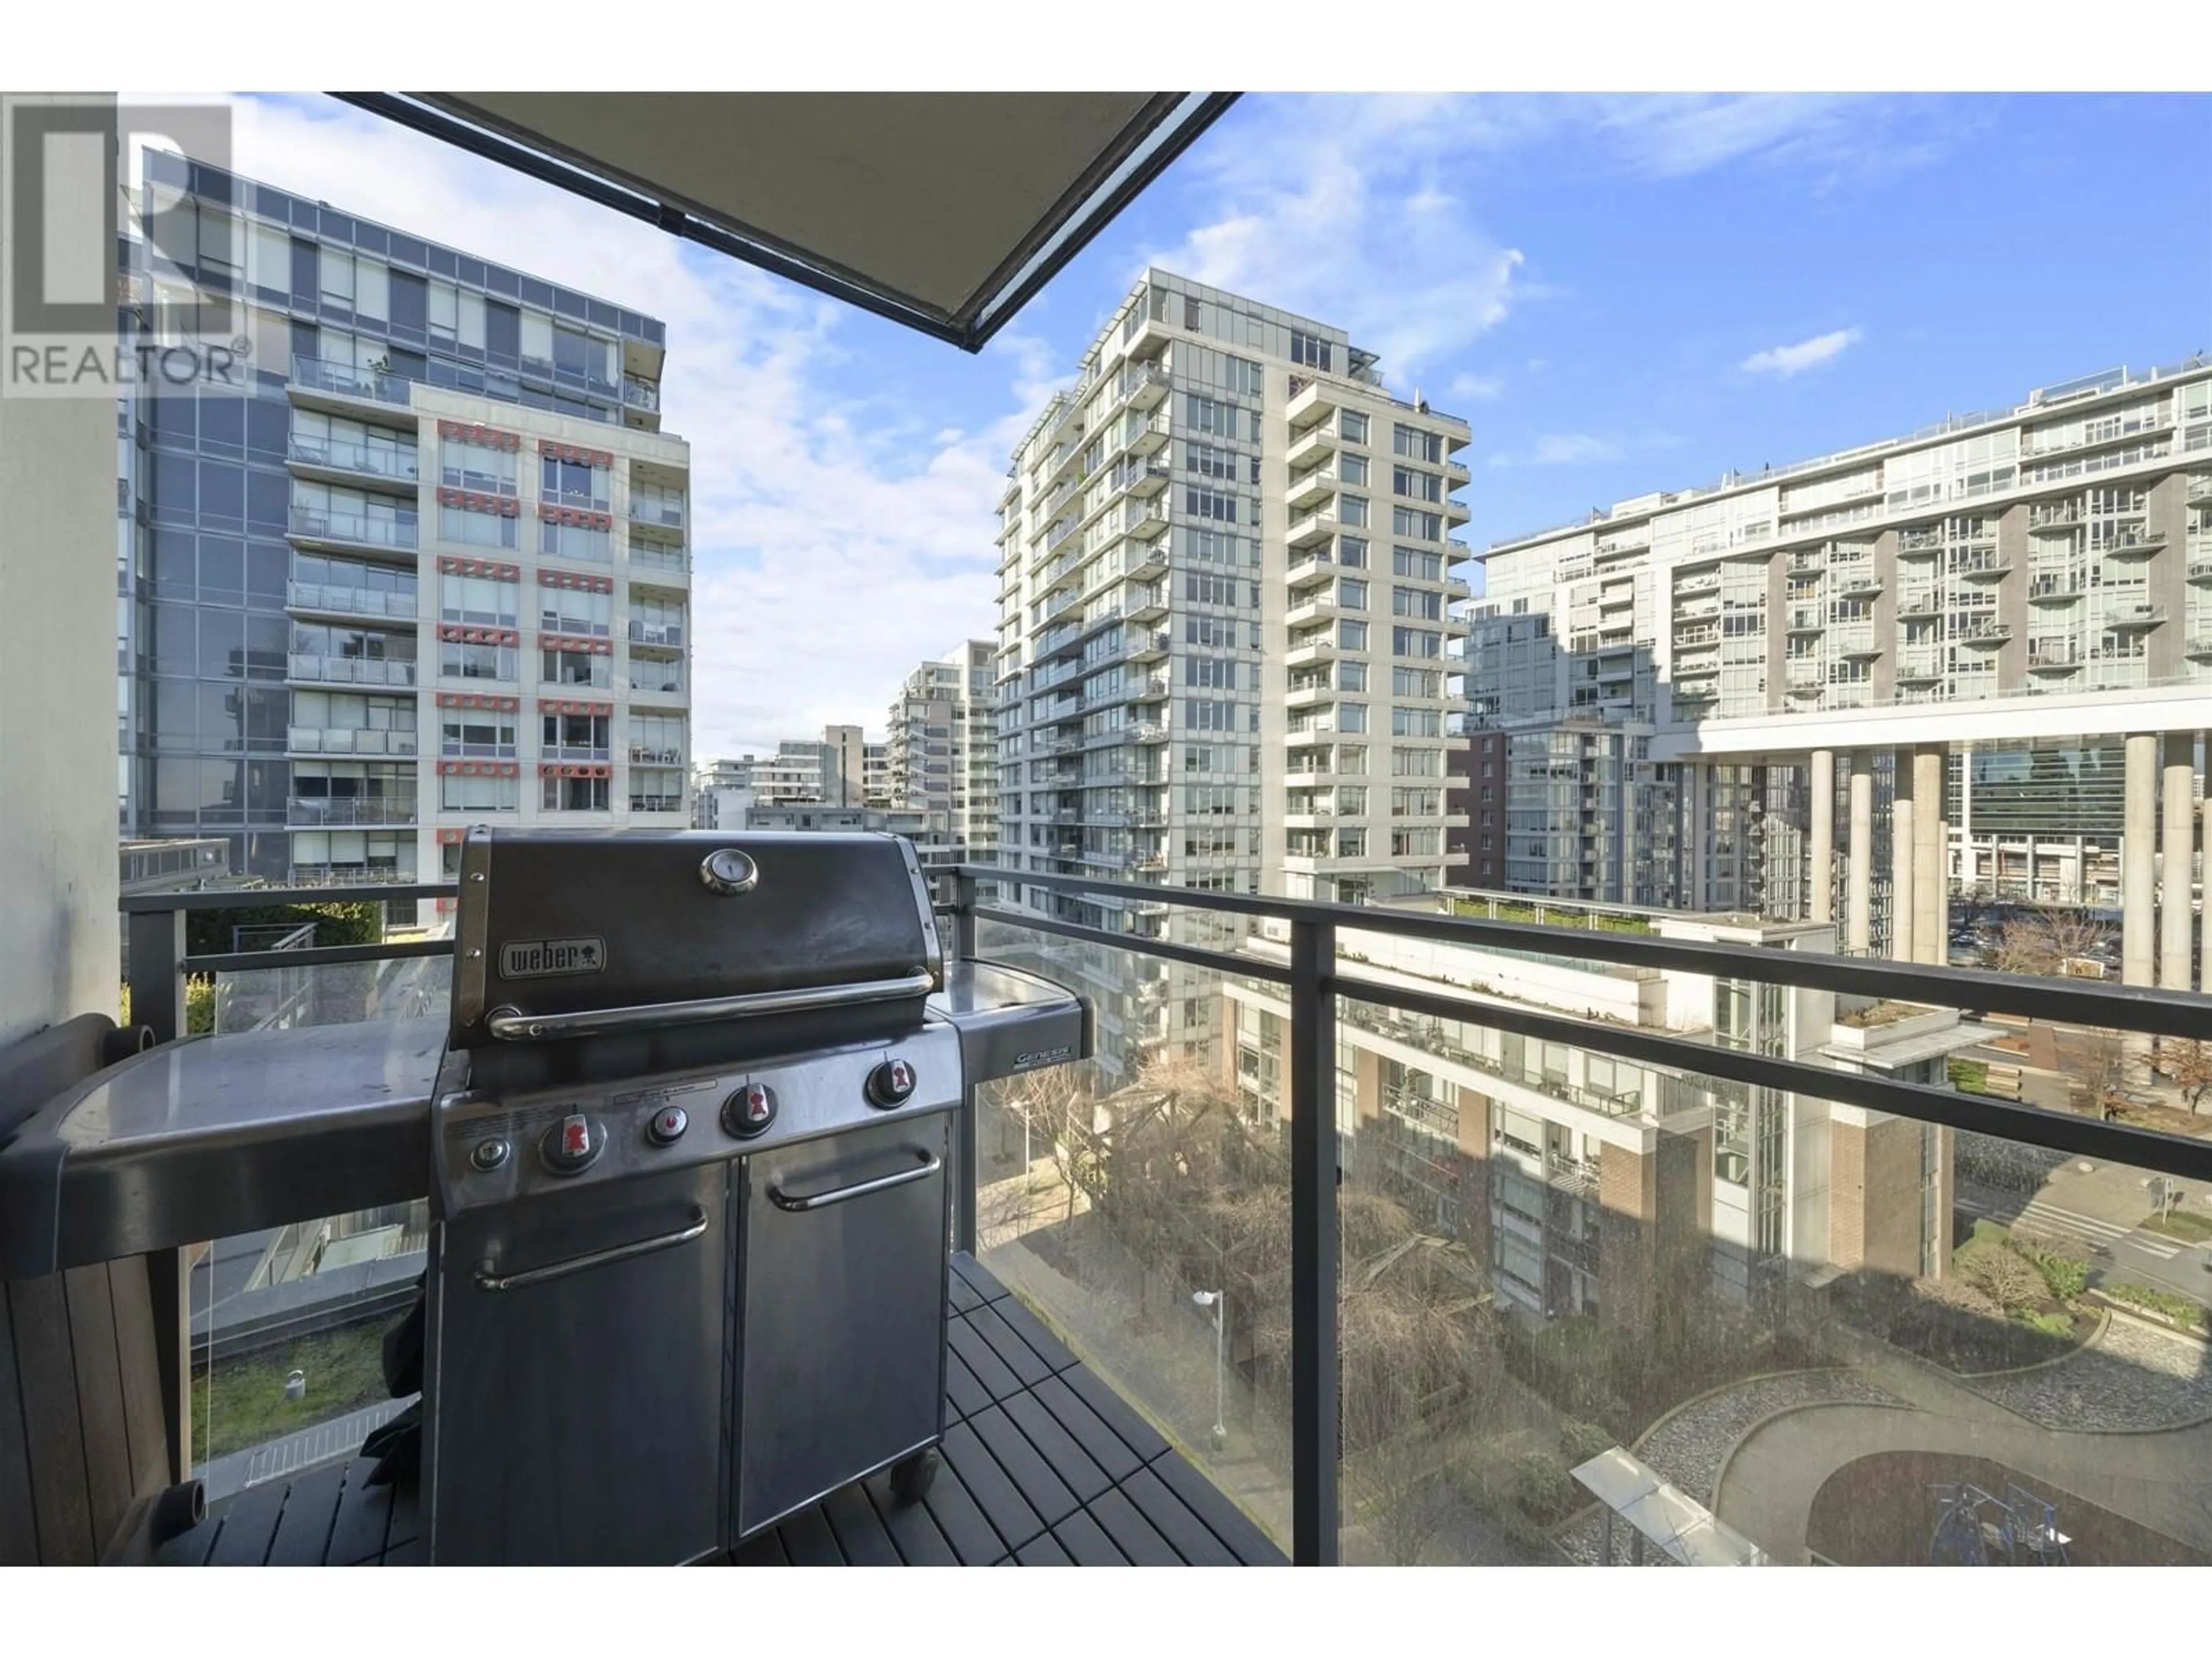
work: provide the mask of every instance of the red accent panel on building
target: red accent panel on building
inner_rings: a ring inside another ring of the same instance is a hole
[[[441,572],[520,583],[520,566],[516,565],[473,558],[442,556],[438,562]]]
[[[442,506],[453,506],[511,517],[519,517],[520,501],[518,497],[465,489],[441,485],[437,491],[437,501]]]
[[[542,632],[538,636],[541,648],[568,650],[595,654],[611,654],[611,643],[609,640]]]
[[[520,709],[521,701],[518,696],[453,692],[441,692],[437,695],[437,706],[441,708],[475,708],[514,712]]]
[[[610,452],[542,438],[538,441],[540,454],[599,467],[612,468],[614,458]]]
[[[485,643],[505,646],[519,646],[520,635],[514,629],[473,627],[453,624],[441,624],[437,631],[441,641],[457,642]]]
[[[520,452],[520,434],[477,424],[455,420],[440,419],[437,430],[441,437],[462,439],[513,452]]]
[[[519,777],[519,763],[507,762],[440,760],[436,769],[440,775],[483,776],[489,777]]]
[[[542,503],[537,507],[540,521],[574,526],[611,531],[614,522],[611,514]]]
[[[541,586],[611,594],[615,589],[612,578],[547,570],[540,570],[538,580]]]

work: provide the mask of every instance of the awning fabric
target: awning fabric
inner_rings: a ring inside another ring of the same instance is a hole
[[[337,93],[337,96],[974,351],[1214,118],[1235,93]]]

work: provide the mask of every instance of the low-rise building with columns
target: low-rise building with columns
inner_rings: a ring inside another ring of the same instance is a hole
[[[1577,897],[1698,908],[1721,904],[1840,926],[1843,947],[1931,963],[1947,958],[1950,902],[1962,894],[2117,908],[2126,981],[2189,987],[2212,962],[2212,911],[2197,915],[2206,727],[2212,727],[2212,360],[2142,372],[2116,371],[2035,391],[2013,409],[1953,417],[1923,431],[1693,489],[1636,497],[1575,524],[1492,545],[1463,664],[1472,723],[1504,733],[1508,885]],[[1558,815],[1558,768],[1538,765],[1559,731],[1610,735],[1613,773],[1577,779],[1576,808],[1603,808],[1581,842],[1602,848],[1628,823],[1673,858],[1607,866],[1579,859],[1576,836],[1527,833],[1539,805]]]

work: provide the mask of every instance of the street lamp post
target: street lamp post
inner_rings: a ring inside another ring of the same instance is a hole
[[[1218,1291],[1199,1291],[1193,1293],[1192,1300],[1198,1306],[1212,1308],[1216,1335],[1216,1413],[1210,1437],[1212,1449],[1218,1452],[1225,1447],[1226,1435],[1224,1407],[1225,1292]]]

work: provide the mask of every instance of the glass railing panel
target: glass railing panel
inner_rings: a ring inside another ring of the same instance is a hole
[[[976,1168],[979,1259],[1045,1320],[1095,1372],[1285,1549],[1291,1549],[1291,1472],[1289,1432],[1289,1170],[1281,1068],[1240,1079],[1231,990],[1252,982],[1087,942],[985,923],[977,940],[981,956],[1042,974],[1091,998],[1097,1016],[1095,1058],[979,1090]]]
[[[268,967],[235,970],[215,975],[208,994],[210,1030],[225,1033],[443,1017],[450,1007],[451,957],[441,956],[405,957],[380,961]],[[414,911],[417,902],[404,900],[387,908],[393,910]],[[419,908],[428,912],[432,904],[425,900]]]
[[[2168,1565],[2212,1562],[2212,1521],[2200,1498],[2211,1473],[2211,1209],[2201,1190],[2143,1169],[1680,1068],[1636,1065],[1492,1024],[1431,1023],[1431,1044],[1409,1041],[1403,1016],[1347,999],[1340,1026],[1343,1559],[1349,1563],[1657,1565]],[[2185,1131],[2192,1051],[2165,1054],[2148,1038],[2066,1027],[2021,1031],[1984,1022],[1943,1026],[1950,1011],[1855,1001],[1841,1019],[1797,996],[1762,1005],[1753,988],[1749,1042],[1841,1072],[1846,1050],[1889,1048],[1890,1073],[2154,1129]]]
[[[426,1200],[216,1240],[190,1249],[190,1462],[212,1502],[360,1455],[365,1438],[416,1401],[414,1393],[394,1396],[385,1371],[384,1338],[415,1302],[424,1268],[429,1218]]]

